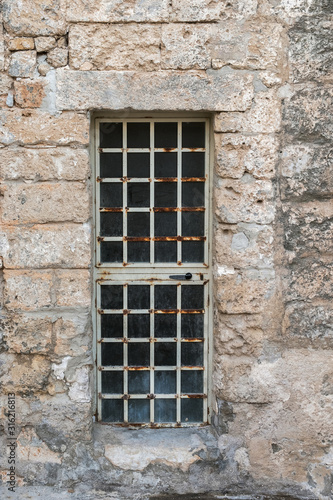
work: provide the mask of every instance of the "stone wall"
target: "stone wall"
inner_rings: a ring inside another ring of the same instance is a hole
[[[3,0],[0,39],[0,156],[1,194],[0,275],[2,340],[0,354],[1,398],[1,473],[3,498],[11,498],[7,488],[7,393],[16,393],[17,476],[18,486],[13,498],[37,497],[87,499],[149,499],[152,495],[215,492],[249,496],[269,494],[328,500],[333,496],[333,454],[332,431],[333,407],[332,215],[332,132],[333,2],[324,0]],[[92,347],[92,185],[88,148],[94,110],[109,111],[203,111],[212,113],[215,147],[213,208],[214,342],[212,427],[205,429],[118,430],[92,422],[94,382]]]

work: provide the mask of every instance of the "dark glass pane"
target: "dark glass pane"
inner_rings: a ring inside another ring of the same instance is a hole
[[[155,170],[154,174],[156,178],[163,177],[177,177],[177,153],[171,152],[165,153],[159,152],[155,152]]]
[[[192,423],[196,422],[198,423],[203,421],[203,399],[181,399],[181,421],[185,423],[186,422]]]
[[[177,242],[155,242],[155,262],[177,262]]]
[[[123,309],[123,285],[101,285],[101,309]]]
[[[203,366],[203,349],[204,345],[203,342],[193,343],[185,342],[181,344],[181,366]]]
[[[101,262],[107,263],[110,262],[123,262],[123,243],[120,241],[113,242],[107,241],[109,242],[101,242]]]
[[[154,314],[154,334],[156,338],[164,338],[169,337],[169,338],[173,337],[173,338],[177,337],[177,314]]]
[[[102,393],[115,394],[123,394],[123,372],[117,371],[103,371],[102,374]]]
[[[155,371],[155,394],[176,394],[176,371]]]
[[[155,122],[155,148],[177,148],[177,123],[173,123],[167,122],[163,123],[159,122]]]
[[[128,314],[128,338],[146,338],[150,337],[150,314]]]
[[[123,337],[123,315],[121,314],[111,315],[113,314],[102,314],[101,317],[101,334],[102,338],[119,338]]]
[[[123,160],[122,153],[100,153],[100,177],[103,178],[107,177],[112,178],[121,178],[123,175]]]
[[[205,148],[205,122],[183,122],[182,127],[182,147],[187,148]]]
[[[204,212],[182,212],[182,236],[204,236]]]
[[[205,182],[182,182],[182,207],[204,207],[204,194]]]
[[[107,422],[123,422],[124,418],[123,407],[123,401],[121,400],[102,400],[102,421]]]
[[[182,262],[186,263],[197,262],[203,262],[204,260],[204,242],[192,241],[184,241],[186,242],[182,242]]]
[[[102,366],[123,366],[123,343],[104,343],[104,341],[101,345],[101,350]]]
[[[176,422],[176,400],[170,399],[162,400],[164,399],[155,399],[155,407],[154,414],[156,423],[157,422],[165,423],[169,423]]]
[[[100,213],[100,229],[101,227],[100,234],[102,236],[122,236],[123,230],[123,217],[122,213]]]
[[[143,182],[139,183],[135,183],[130,182],[128,185],[128,207],[150,207],[150,183]]]
[[[205,177],[205,152],[182,152],[182,177]]]
[[[143,366],[148,367],[150,364],[150,343],[128,343],[128,366]]]
[[[148,242],[128,242],[127,246],[128,254],[128,262],[149,262],[150,260],[150,243]]]
[[[122,183],[100,183],[100,208],[107,208],[122,207],[123,205],[122,187]]]
[[[181,337],[186,338],[203,338],[204,334],[204,314],[181,314]]]
[[[150,148],[150,123],[138,122],[140,123],[127,123],[127,148]]]
[[[160,343],[155,343],[155,366],[176,366],[176,354],[177,344],[169,342],[165,343],[164,341]]]
[[[103,123],[100,123],[100,148],[122,148],[122,137],[123,123],[118,123],[107,122]]]
[[[154,207],[177,207],[177,183],[175,182],[170,183],[164,182],[156,182],[155,185],[155,202]]]
[[[150,215],[147,211],[142,213],[127,213],[127,221],[128,225],[127,228],[127,232],[128,236],[133,237],[150,237]]]
[[[149,178],[150,176],[150,153],[131,153],[129,152],[127,156],[127,173],[128,177]]]
[[[150,420],[150,400],[138,400],[130,399],[128,403],[128,421],[132,423],[148,423]]]
[[[155,289],[155,309],[159,310],[168,309],[177,309],[177,286],[173,285],[158,285],[154,287]]]
[[[128,285],[128,309],[150,309],[150,285]]]
[[[157,212],[154,214],[155,236],[177,236],[177,212],[169,212],[161,213]]]
[[[187,394],[199,394],[203,392],[203,371],[191,370],[187,371],[181,371],[181,392]]]
[[[129,394],[150,394],[150,371],[128,371],[128,390]]]
[[[204,309],[204,286],[198,285],[190,286],[183,285],[181,288],[181,309]]]

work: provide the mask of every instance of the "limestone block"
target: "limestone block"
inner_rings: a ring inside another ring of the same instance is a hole
[[[24,271],[4,270],[4,276],[5,284],[4,295],[5,305],[8,310],[15,310],[29,311],[47,308],[52,305],[51,290],[53,285],[52,280],[52,272],[48,271]]]
[[[171,20],[177,22],[181,21],[185,22],[216,21],[222,18],[235,18],[244,19],[255,14],[257,6],[257,0],[233,0],[229,1],[223,0],[193,0],[189,2],[182,0],[174,0],[172,3],[172,13]]]
[[[109,108],[115,110],[132,108],[138,110],[168,110],[243,111],[251,106],[253,95],[253,75],[229,71],[210,71],[205,75],[195,72],[170,72],[164,71],[152,73],[148,72],[82,71],[71,71],[58,69],[57,74],[57,106],[61,109],[84,109]]]
[[[49,36],[40,36],[35,38],[35,44],[36,50],[38,53],[43,52],[47,52],[52,49],[56,46],[56,41],[55,37]]]
[[[13,38],[8,41],[8,49],[11,51],[29,50],[33,50],[35,47],[34,40],[33,38],[25,37],[16,37],[18,38]]]
[[[41,143],[65,145],[73,143],[77,143],[87,145],[89,141],[89,119],[83,114],[73,112],[67,113],[60,113],[56,115],[52,115],[48,113],[35,110],[20,110],[15,109],[0,111],[0,143],[7,145],[15,143],[24,144],[36,144]]]
[[[168,24],[162,26],[162,44],[161,57],[163,69],[206,69],[211,67],[211,48],[212,38],[217,38],[217,30],[215,25],[205,24]]]
[[[68,61],[68,50],[65,48],[61,48],[57,47],[49,51],[47,58],[47,62],[52,66],[55,68],[66,66]]]
[[[51,70],[51,66],[46,62],[43,62],[38,65],[38,71],[41,76],[46,76],[49,71]]]
[[[3,16],[4,24],[8,32],[27,36],[43,35],[66,34],[66,24],[64,18],[66,0],[24,0],[24,3],[20,0],[3,0]]]
[[[268,270],[252,270],[239,272],[235,270],[233,273],[229,273],[221,276],[216,280],[217,287],[216,292],[216,305],[219,311],[226,314],[254,314],[263,312],[268,307],[269,301],[273,296],[275,284],[274,279],[274,271]]]
[[[273,245],[274,239],[273,228],[266,225],[241,223],[234,226],[218,225],[214,232],[214,244],[215,250],[214,259],[214,263],[216,267],[216,274],[219,275],[219,269],[226,267],[231,269],[235,268],[239,269],[251,267],[258,268],[272,268],[274,264],[274,249]]]
[[[216,36],[213,40],[212,58],[219,61],[220,66],[229,65],[237,69],[266,70],[270,69],[275,72],[279,72],[283,69],[281,65],[285,57],[284,38],[284,32],[281,24],[269,23],[259,23],[247,24],[233,23],[229,21],[227,23],[219,25]]]
[[[285,204],[283,207],[283,222],[285,230],[284,234],[285,240],[284,246],[291,254],[290,259],[293,256],[296,261],[301,257],[315,256],[319,254],[333,254],[333,205],[331,201],[323,201],[315,201],[299,204]]]
[[[225,179],[219,180],[217,187],[215,188],[216,198],[216,203],[215,214],[221,222],[234,224],[241,222],[263,224],[270,224],[274,219],[275,211],[274,207],[272,182],[264,180],[257,180],[249,174],[245,174],[240,180],[235,180]]]
[[[33,50],[25,50],[21,51],[13,52],[11,56],[9,69],[8,71],[10,76],[15,77],[32,77],[35,69],[37,59],[36,58],[36,52]]]
[[[39,355],[7,355],[7,360],[1,354],[1,361],[5,366],[5,372],[1,378],[2,380],[2,387],[4,392],[14,392],[20,395],[26,395],[38,392],[45,392],[45,388],[47,384],[49,374],[51,369],[50,362],[45,356]]]
[[[23,428],[18,437],[17,444],[17,456],[20,462],[38,463],[42,463],[59,464],[62,462],[60,454],[54,452],[39,438],[34,429],[28,428],[27,429]]]
[[[267,333],[264,329],[264,323],[260,314],[256,315],[236,314],[229,315],[220,313],[218,316],[218,322],[214,334],[215,361],[217,371],[221,360],[221,356],[227,355],[242,356],[254,356],[259,355],[262,351],[262,343]]]
[[[56,288],[56,304],[61,307],[90,307],[91,303],[90,274],[88,270],[55,270]]]
[[[314,80],[316,81],[320,78],[326,78],[330,79],[333,68],[333,59],[332,55],[333,45],[333,21],[324,17],[312,17],[302,16],[289,31],[289,38],[290,42],[289,49],[289,60],[291,65],[294,82]]]
[[[3,25],[4,24],[0,23],[0,70],[4,70],[5,56],[4,40],[3,33]]]
[[[275,174],[275,165],[277,161],[278,147],[278,141],[276,137],[262,135],[254,136],[249,136],[238,134],[215,134],[216,172],[218,176],[226,178],[241,179],[246,173],[250,174],[257,179],[271,179]]]
[[[45,183],[29,184],[23,183],[8,184],[3,186],[3,192],[4,196],[3,203],[2,220],[6,223],[37,223],[69,221],[74,222],[84,222],[88,220],[90,216],[90,209],[89,196],[87,188],[84,184],[75,182],[69,182],[65,183]]]
[[[7,94],[8,94],[9,91],[12,85],[12,81],[13,81],[9,76],[3,73],[0,73],[0,95]]]
[[[167,21],[169,17],[168,0],[77,0],[71,0],[67,6],[67,20],[71,22],[99,22],[103,23],[120,22],[158,22]]]
[[[282,152],[281,163],[281,171],[282,175],[281,182],[281,195],[283,199],[299,199],[313,197],[322,198],[326,198],[332,195],[333,191],[333,176],[330,174],[333,166],[333,150],[330,146],[318,145],[305,145],[291,145],[284,148]]]
[[[79,313],[68,317],[64,315],[55,321],[54,326],[54,332],[56,340],[55,343],[54,352],[58,357],[69,356],[77,356],[86,354],[91,345],[91,338],[90,313],[82,309]]]
[[[36,108],[40,107],[45,96],[45,91],[44,89],[45,85],[44,81],[40,80],[25,80],[21,81],[15,81],[14,83],[15,101],[20,107],[25,108]]]
[[[89,268],[91,259],[90,236],[90,226],[87,224],[79,224],[64,223],[56,225],[37,225],[26,228],[20,227],[8,227],[0,232],[0,246],[1,254],[4,259],[4,264],[7,269],[38,268],[58,267],[67,268]]]
[[[25,354],[49,354],[52,348],[52,320],[50,316],[41,317],[37,317],[25,314],[26,315],[14,315],[11,319],[11,327],[5,335],[4,338],[10,352]]]
[[[274,3],[269,0],[261,0],[258,13],[267,16],[277,16],[281,19],[290,24],[294,24],[296,19],[304,16],[318,14],[324,14],[328,15],[333,13],[333,6],[331,0],[276,0]]]
[[[69,42],[70,64],[71,68],[76,69],[80,69],[85,65],[89,64],[91,70],[110,70],[114,69],[123,70],[130,70],[136,68],[140,70],[153,70],[158,68],[160,63],[160,54],[161,30],[160,26],[131,24],[127,25],[102,25],[98,24],[84,25],[79,24],[71,27],[69,34]]]
[[[293,139],[304,142],[320,142],[331,141],[333,130],[333,122],[332,115],[326,112],[332,106],[333,87],[316,87],[309,89],[297,91],[285,105],[283,112],[284,125],[286,133],[290,134]]]
[[[269,91],[257,93],[254,98],[252,107],[244,113],[239,113],[235,112],[231,113],[220,113],[215,115],[214,120],[214,130],[217,132],[232,132],[267,134],[279,132],[281,127],[281,105],[280,100],[277,96],[275,90],[269,90]]]
[[[288,301],[299,301],[310,302],[314,300],[318,301],[321,299],[330,301],[333,293],[333,267],[331,258],[329,261],[316,259],[302,259],[292,267],[289,280],[284,280],[285,295]]]
[[[88,151],[84,149],[77,149],[66,147],[57,148],[53,147],[34,149],[20,147],[14,148],[10,147],[0,149],[0,178],[7,180],[16,180],[21,178],[34,181],[61,180],[73,181],[78,180],[86,180],[90,172]],[[44,215],[41,212],[40,216]]]
[[[313,342],[320,339],[323,339],[330,342],[329,346],[332,347],[333,341],[333,309],[330,301],[327,303],[323,302],[319,305],[314,305],[312,306],[303,302],[296,302],[287,304],[285,313],[284,324],[284,331],[288,336],[306,338],[310,339]]]

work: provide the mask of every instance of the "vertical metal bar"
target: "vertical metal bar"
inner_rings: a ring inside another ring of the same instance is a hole
[[[208,283],[204,285],[204,306],[205,310],[204,315],[204,369],[203,377],[204,375],[204,383],[203,390],[205,395],[207,396],[208,374],[207,366],[208,354],[208,323],[209,315],[208,311],[209,301],[208,292],[209,294],[209,288]],[[207,421],[207,397],[203,399],[203,421]]]
[[[128,293],[128,285],[124,283],[123,288],[123,306],[126,311],[128,308],[128,299],[127,301]],[[123,357],[124,355],[123,364],[126,367],[128,367],[128,343],[124,341],[123,346]],[[128,337],[128,315],[124,313],[123,318],[123,326],[124,330],[123,334],[125,339],[129,338]],[[124,394],[128,394],[128,369],[124,369]],[[128,422],[128,401],[126,398],[124,401],[124,422]]]
[[[150,244],[150,263],[153,264],[155,259],[154,256],[154,243],[153,239],[154,235],[154,213],[153,209],[154,205],[154,193],[155,189],[154,180],[154,123],[152,120],[150,123],[150,177],[151,181],[150,184],[150,239],[151,237]]]
[[[182,165],[182,150],[181,152],[182,144],[182,124],[181,120],[178,120],[177,143],[178,148],[177,153],[177,207],[181,209],[182,203],[181,197],[182,189],[181,181]],[[181,220],[182,214],[180,210],[177,210],[177,235],[181,237],[182,233]],[[181,241],[177,241],[177,263],[181,262],[182,258],[182,250],[181,245],[182,247]]]
[[[97,383],[98,395],[101,391],[101,382],[102,372],[98,369],[101,365],[101,343],[97,342]],[[101,287],[98,283],[95,288],[97,288],[96,293],[97,307],[97,311],[100,307],[101,301]],[[101,315],[97,313],[97,340],[100,340],[101,336]],[[102,418],[102,400],[99,398],[97,398],[97,409],[98,419],[101,420]]]
[[[123,126],[123,177],[127,180],[127,123],[124,119]],[[125,209],[127,206],[128,201],[127,198],[127,189],[128,183],[123,180],[123,236],[127,236],[127,213]],[[126,239],[123,243],[123,261],[127,264],[127,242]]]
[[[95,238],[100,235],[100,214],[99,210],[100,206],[100,187],[101,183],[96,181],[96,233]],[[96,153],[96,178],[100,177],[100,155],[98,147],[100,143],[100,132],[99,121],[97,124],[97,134],[96,138],[97,142]],[[101,246],[98,241],[96,247],[96,253],[97,263],[101,263]]]
[[[209,209],[208,211],[209,203],[209,178],[206,176],[209,172],[209,150],[210,152],[209,145],[209,121],[205,119],[205,175],[206,179],[205,186],[205,213],[204,218],[205,230],[204,234],[206,238],[204,244],[204,263],[208,265],[209,263],[209,257],[208,248],[209,240],[208,236],[209,232]]]
[[[177,357],[176,380],[176,388],[177,392],[176,407],[176,412],[177,410],[176,417],[177,423],[181,423],[181,401],[180,397],[181,389],[181,313],[179,312],[177,314]],[[181,309],[181,285],[180,282],[177,286],[177,307],[178,311],[182,310]]]
[[[154,360],[154,348],[155,342],[151,340],[150,345],[150,393],[153,394],[155,393],[154,382],[154,372],[155,374],[154,365],[155,367]],[[154,327],[154,313],[152,312],[154,309],[154,286],[152,283],[150,286],[150,311],[151,309],[150,316],[150,338],[153,339],[155,338]],[[154,413],[154,399],[150,399],[150,422],[153,423],[155,418]]]

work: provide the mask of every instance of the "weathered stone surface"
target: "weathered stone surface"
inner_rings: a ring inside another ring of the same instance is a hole
[[[250,25],[245,24],[243,27],[238,23],[233,24],[229,21],[224,25],[219,25],[213,45],[212,56],[215,59],[220,61],[221,66],[228,65],[238,69],[249,69],[256,70],[261,69],[278,71],[283,68],[283,56],[285,53],[283,31],[281,24],[266,23],[268,24],[260,23],[261,24],[254,23]],[[269,38],[270,43],[267,43]]]
[[[89,130],[89,120],[85,115],[73,112],[54,115],[35,110],[25,111],[14,109],[0,112],[0,143],[7,145],[15,143],[22,144],[36,144],[41,143],[65,145],[73,143],[88,144]]]
[[[9,75],[13,77],[32,77],[35,69],[37,59],[36,58],[36,52],[32,50],[26,50],[22,51],[12,52],[9,69]]]
[[[218,38],[220,42],[220,34],[222,30],[217,30],[215,25],[205,24],[167,24],[162,26],[162,44],[161,57],[162,63],[161,65],[163,69],[206,69],[211,67],[212,49],[212,38]]]
[[[320,299],[329,300],[331,299],[333,291],[333,266],[330,258],[327,263],[326,261],[316,259],[312,261],[308,259],[303,259],[291,269],[289,284],[285,283],[285,295],[288,301],[295,300],[309,302]]]
[[[16,311],[17,310],[28,311],[49,308],[52,304],[51,290],[53,285],[52,281],[53,275],[51,271],[19,271],[5,270],[4,273],[5,284],[4,295],[4,302],[7,309]],[[26,293],[28,289],[30,293]]]
[[[4,194],[2,216],[2,220],[6,223],[14,222],[21,223],[32,223],[59,222],[65,221],[76,222],[84,222],[88,220],[90,216],[89,203],[89,196],[86,185],[80,183],[69,182],[71,183],[52,183],[30,184],[30,185],[18,183],[4,185],[3,194]]]
[[[3,16],[4,24],[8,32],[18,35],[45,35],[64,34],[66,31],[66,25],[64,20],[65,6],[65,0],[26,0],[22,2],[19,0],[3,0]]]
[[[306,203],[290,205],[285,205],[283,209],[284,213],[285,241],[285,248],[293,255],[296,260],[300,257],[305,257],[321,254],[333,254],[333,205],[331,201],[314,202],[314,201]]]
[[[262,343],[265,337],[265,331],[261,315],[236,315],[218,314],[218,328],[215,333],[214,338],[214,343],[216,362],[220,364],[219,357],[224,355],[245,356],[261,355],[262,347]]]
[[[331,171],[333,164],[333,148],[329,146],[316,146],[304,144],[305,145],[291,145],[284,148],[282,152],[281,167],[282,178],[281,179],[281,193],[283,199],[298,199],[323,198],[329,198],[333,193],[333,178]]]
[[[207,72],[207,76],[194,72],[168,72],[164,71],[151,73],[119,72],[110,71],[106,72],[57,70],[57,104],[60,109],[79,109],[110,108],[115,110],[132,108],[138,110],[200,110],[239,111],[246,110],[251,104],[253,96],[253,75],[224,70]]]
[[[268,306],[269,300],[273,297],[275,285],[274,276],[274,271],[268,270],[251,270],[241,272],[234,270],[220,276],[216,281],[216,305],[219,311],[226,314],[253,314],[263,312]]]
[[[56,320],[54,324],[55,343],[54,352],[58,357],[69,356],[79,356],[87,353],[91,343],[91,324],[90,313],[83,311],[79,311],[81,312],[69,317],[64,316]]]
[[[88,151],[84,149],[76,149],[65,147],[56,148],[56,147],[41,148],[37,149],[18,147],[0,148],[0,178],[7,180],[18,180],[21,178],[28,180],[38,181],[57,180],[78,181],[87,179],[90,172]]]
[[[45,356],[37,355],[22,355],[7,354],[8,358],[1,378],[3,386],[2,387],[5,392],[14,392],[20,395],[28,395],[35,392],[45,392],[49,374],[51,369],[50,362]],[[1,353],[0,358],[3,365],[4,355]]]
[[[0,24],[0,69],[1,71],[4,67],[5,60],[4,47],[3,27],[2,23],[0,23]]]
[[[46,444],[39,439],[35,431],[30,428],[22,429],[18,437],[17,444],[17,454],[18,458],[21,462],[36,463],[43,463],[60,464],[62,461],[60,455],[50,450]]]
[[[214,130],[217,132],[232,132],[267,134],[279,132],[281,128],[281,106],[280,99],[277,97],[275,90],[257,93],[254,98],[252,107],[248,111],[241,113],[236,112],[230,113],[220,113],[215,115],[214,120]]]
[[[271,179],[275,174],[275,164],[277,160],[278,146],[278,142],[275,137],[267,136],[248,136],[237,134],[215,134],[216,174],[225,178],[241,179],[246,173],[250,174],[257,179]]]
[[[259,268],[273,268],[273,247],[274,235],[272,227],[258,224],[249,224],[241,223],[236,225],[219,225],[215,231],[215,251],[214,262],[216,266],[216,273],[219,274],[219,269],[228,268],[233,270],[234,267],[238,269],[250,267]]]
[[[91,304],[90,281],[90,274],[88,270],[58,270],[55,272],[56,286],[56,304],[61,307],[73,307],[77,306],[84,307],[89,307]]]
[[[36,108],[40,107],[45,96],[45,84],[43,81],[33,80],[26,80],[22,81],[15,81],[14,83],[15,101],[20,107],[25,108]]]
[[[297,91],[292,97],[289,102],[286,102],[283,112],[284,125],[286,133],[289,134],[296,140],[307,142],[319,143],[331,140],[333,131],[333,121],[331,115],[326,112],[332,107],[333,87],[319,87]]]
[[[233,0],[229,1],[223,0],[192,0],[190,3],[182,0],[174,0],[172,4],[172,12],[171,19],[174,21],[192,22],[205,21],[216,21],[221,18],[235,18],[244,19],[255,14],[257,6],[257,0]]]
[[[333,23],[330,19],[320,17],[316,18],[304,16],[296,22],[289,32],[290,43],[289,52],[293,75],[293,81],[296,82],[312,80],[317,80],[320,78],[331,78],[333,67]]]
[[[42,62],[42,63],[38,65],[38,71],[41,76],[46,76],[49,71],[51,70],[51,66],[46,62]]]
[[[70,67],[74,69],[80,69],[89,64],[89,69],[94,70],[132,70],[135,68],[142,71],[158,69],[160,62],[160,54],[161,32],[160,26],[131,24],[127,25],[107,25],[93,24],[91,25],[75,25],[70,28],[69,39]],[[90,42],[88,46],[86,42],[88,38]]]
[[[61,267],[64,268],[89,268],[91,258],[90,239],[90,226],[87,224],[73,224],[67,223],[56,225],[36,225],[28,228],[16,227],[8,227],[2,230],[0,237],[0,244],[1,254],[4,259],[5,267],[10,269],[35,268]]]
[[[259,7],[258,12],[266,16],[277,16],[281,19],[290,24],[294,24],[296,18],[300,18],[306,15],[321,14],[333,14],[333,9],[331,0],[276,0],[274,3],[269,0],[261,0]]]
[[[12,85],[12,79],[4,73],[1,73],[0,76],[0,95],[7,94]]]
[[[57,47],[49,51],[47,58],[47,62],[55,68],[66,66],[68,61],[68,50],[65,48],[61,48]]]
[[[263,224],[270,224],[274,219],[275,211],[274,206],[272,182],[263,180],[256,180],[251,174],[244,174],[240,180],[221,179],[215,189],[216,199],[216,203],[215,214],[221,222],[234,224],[241,222]]]
[[[56,38],[51,36],[41,36],[35,38],[35,44],[36,50],[38,53],[43,52],[47,52],[52,49],[56,46]]]
[[[333,309],[331,303],[324,303],[317,305],[309,306],[309,304],[304,304],[304,302],[296,302],[287,305],[285,314],[284,325],[284,330],[287,335],[294,337],[308,338],[314,341],[321,339],[329,340],[333,341]]]
[[[73,0],[67,6],[67,20],[71,22],[99,22],[103,23],[112,22],[128,22],[132,21],[137,22],[159,22],[168,20],[169,15],[168,2],[167,0],[105,0]]]
[[[26,315],[15,315],[11,317],[11,325],[4,337],[7,346],[10,352],[25,354],[49,354],[52,348],[52,320],[51,316],[37,317],[25,314]]]
[[[9,40],[8,43],[8,48],[10,51],[29,50],[33,50],[35,47],[34,40],[33,38],[23,37],[17,37],[19,38],[14,38]]]

